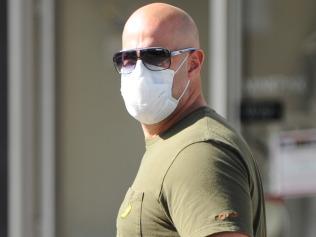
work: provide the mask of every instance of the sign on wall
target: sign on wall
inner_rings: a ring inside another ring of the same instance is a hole
[[[270,147],[269,178],[269,188],[268,192],[273,196],[284,197],[303,196],[307,196],[312,194],[316,194],[316,129],[308,129],[304,130],[283,131],[272,135],[270,140],[269,149]]]

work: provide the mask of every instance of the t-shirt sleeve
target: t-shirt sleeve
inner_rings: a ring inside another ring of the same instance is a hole
[[[166,174],[163,184],[162,190],[168,212],[173,223],[181,237],[198,237],[207,236],[216,233],[230,231],[240,232],[252,237],[252,211],[249,176],[245,164],[238,155],[229,149],[215,144],[204,142],[200,142],[191,145],[182,150],[176,158]]]

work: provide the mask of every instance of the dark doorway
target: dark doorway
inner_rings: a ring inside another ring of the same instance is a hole
[[[0,237],[7,237],[7,228],[8,224],[7,219],[8,205],[7,194],[7,186],[8,174],[7,169],[8,153],[7,144],[8,132],[7,128],[8,123],[7,118],[8,113],[7,108],[8,110],[7,104],[8,100],[7,85],[8,80],[7,75],[8,75],[7,70],[7,0],[0,0]]]

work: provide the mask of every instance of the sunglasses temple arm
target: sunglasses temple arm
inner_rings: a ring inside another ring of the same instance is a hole
[[[196,48],[185,48],[187,49],[183,49],[174,51],[171,52],[171,56],[176,56],[182,54],[186,52],[189,52],[197,50]]]

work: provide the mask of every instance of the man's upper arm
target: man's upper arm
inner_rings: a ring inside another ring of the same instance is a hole
[[[163,186],[164,194],[167,200],[168,211],[175,226],[181,236],[194,236],[198,237],[202,236],[231,237],[252,237],[253,233],[252,206],[249,187],[249,179],[246,168],[237,155],[225,149],[209,143],[201,142],[192,145],[184,149],[176,159],[170,168],[165,178]],[[246,233],[246,235],[239,233]]]
[[[208,236],[206,237],[248,237],[250,236],[241,233],[233,232],[222,232],[224,233],[220,233]]]

